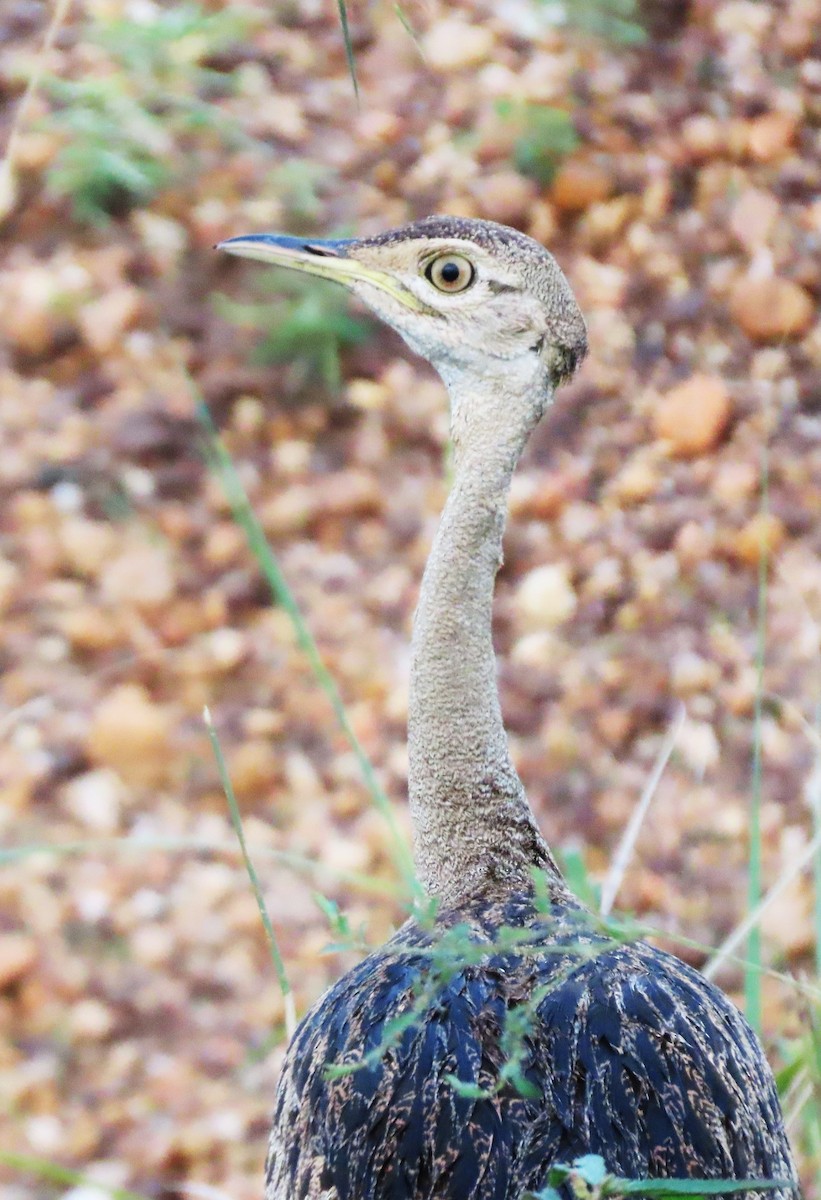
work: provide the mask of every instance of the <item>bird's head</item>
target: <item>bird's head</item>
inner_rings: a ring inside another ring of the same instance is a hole
[[[432,217],[371,238],[325,241],[262,234],[232,238],[218,246],[229,253],[301,271],[343,283],[436,368],[454,396],[476,390],[477,382],[511,395],[527,395],[540,416],[558,384],[570,376],[586,352],[586,325],[569,285],[553,257],[541,245],[521,233],[491,222],[453,217]]]

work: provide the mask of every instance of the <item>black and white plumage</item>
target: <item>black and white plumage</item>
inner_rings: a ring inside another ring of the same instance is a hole
[[[499,924],[533,927],[533,954],[490,953],[485,964],[463,968],[438,985],[423,1010],[371,1067],[327,1079],[327,1064],[358,1063],[384,1041],[391,1024],[413,1007],[431,963],[413,949],[432,937],[412,923],[338,982],[303,1020],[289,1050],[278,1092],[266,1181],[266,1200],[511,1200],[543,1184],[548,1166],[588,1153],[601,1154],[611,1172],[627,1177],[792,1178],[793,1170],[773,1080],[753,1032],[725,995],[673,956],[643,944],[618,944],[593,931],[578,908],[559,909],[546,919],[521,900],[498,905],[470,904],[442,916],[439,929],[468,922],[478,938],[492,938]],[[505,1063],[504,1032],[511,1015],[544,989],[544,997],[528,1015],[520,1072],[537,1094],[522,1096],[512,1081],[488,1098],[459,1094],[448,1077],[493,1092]]]
[[[458,218],[432,218],[375,238],[322,243],[262,234],[224,243],[228,251],[338,280],[348,286],[437,368],[450,393],[454,480],[424,575],[414,628],[409,711],[409,789],[418,869],[426,890],[440,902],[432,928],[411,922],[328,991],[300,1024],[287,1055],[277,1095],[266,1177],[266,1200],[514,1200],[542,1185],[552,1164],[600,1154],[610,1171],[627,1177],[796,1179],[775,1086],[761,1047],[743,1017],[719,990],[674,957],[644,944],[610,941],[568,891],[533,818],[509,755],[496,684],[490,615],[511,477],[529,435],[587,348],[584,322],[565,278],[550,255],[530,238],[495,224]],[[470,965],[444,961],[435,949],[454,940],[454,932],[471,941]],[[534,869],[541,870],[548,906],[535,903]],[[527,942],[500,950],[511,927]],[[798,1189],[786,1187],[768,1195],[785,1200]],[[329,1075],[330,1066],[359,1068]]]

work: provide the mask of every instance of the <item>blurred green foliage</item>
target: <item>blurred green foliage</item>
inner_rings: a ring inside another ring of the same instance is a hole
[[[319,192],[334,176],[332,169],[308,159],[300,158],[289,158],[280,163],[269,172],[266,179],[266,192],[276,195],[282,207],[284,220],[290,232],[295,233],[308,230],[314,226],[323,211]]]
[[[553,0],[540,0],[554,8],[561,8],[564,25],[617,45],[631,46],[643,43],[647,37],[642,18],[640,0],[564,0],[559,5]]]
[[[93,52],[96,73],[77,80],[47,79],[46,86],[57,106],[45,123],[61,136],[61,145],[46,179],[53,194],[70,199],[75,218],[96,225],[136,205],[143,204],[179,174],[179,150],[187,137],[203,131],[216,133],[223,145],[233,147],[251,142],[236,123],[211,102],[235,89],[234,72],[209,68],[208,59],[236,44],[249,30],[249,14],[231,9],[209,14],[198,3],[188,2],[168,7],[146,6],[139,19],[99,18],[86,23],[81,42]],[[191,155],[181,159],[190,170]]]
[[[738,1180],[669,1178],[655,1179],[630,1179],[610,1174],[602,1156],[587,1154],[570,1163],[555,1163],[549,1168],[546,1185],[537,1192],[525,1192],[521,1200],[562,1200],[562,1195],[567,1193],[586,1200],[613,1200],[633,1196],[646,1200],[705,1200],[709,1196],[735,1195],[753,1190],[766,1192],[790,1186],[789,1181],[756,1179]]]
[[[348,294],[335,284],[319,279],[279,271],[273,276],[259,276],[264,281],[256,286],[266,288],[265,298],[253,303],[238,302],[224,295],[215,295],[214,302],[220,314],[242,328],[258,330],[263,335],[254,352],[257,362],[268,363],[294,360],[288,383],[295,392],[318,379],[331,391],[338,391],[341,380],[340,358],[345,349],[361,343],[370,335],[370,324],[350,313]]]
[[[574,151],[580,144],[580,139],[575,129],[570,113],[561,108],[542,104],[502,100],[497,102],[496,111],[505,120],[515,123],[519,131],[514,148],[514,163],[518,171],[542,185],[549,184],[562,160]]]
[[[776,1073],[776,1081],[791,1133],[794,1147],[800,1148],[807,1161],[821,1169],[821,1005],[815,1004],[808,998],[804,1031],[781,1047],[781,1055],[785,1065]]]

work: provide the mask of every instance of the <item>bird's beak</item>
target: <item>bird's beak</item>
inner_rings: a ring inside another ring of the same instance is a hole
[[[358,283],[370,285],[392,296],[407,308],[419,312],[430,311],[419,299],[390,273],[366,265],[349,253],[360,243],[355,239],[331,240],[311,240],[272,234],[259,234],[235,237],[219,243],[216,249],[272,265],[286,267],[332,280],[352,288]]]

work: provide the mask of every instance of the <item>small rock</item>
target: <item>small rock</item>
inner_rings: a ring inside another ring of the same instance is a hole
[[[700,777],[719,763],[721,753],[720,745],[715,731],[710,723],[701,721],[687,720],[677,736],[675,749],[677,753],[694,773]]]
[[[759,116],[750,122],[748,128],[748,150],[751,157],[760,162],[770,162],[783,158],[789,153],[796,132],[796,120],[793,115],[781,112],[774,112]]]
[[[229,754],[228,769],[233,789],[239,803],[245,805],[264,804],[270,801],[272,788],[279,775],[278,761],[279,757],[275,743],[263,738],[254,738],[244,742]]]
[[[369,108],[358,113],[354,120],[354,124],[359,139],[367,144],[382,146],[390,146],[400,139],[402,126],[400,117],[395,113],[385,110]]]
[[[101,833],[113,833],[118,829],[125,792],[122,781],[115,771],[104,767],[79,775],[66,784],[63,791],[66,806],[72,814],[83,826]]]
[[[39,355],[46,353],[53,345],[58,336],[61,324],[58,314],[60,294],[59,281],[55,279],[53,270],[38,264],[29,264],[24,271],[10,273],[0,289],[0,314],[4,334],[11,344],[26,354]]]
[[[598,560],[590,572],[584,584],[584,599],[603,599],[619,595],[624,585],[624,574],[621,561],[612,555]]]
[[[519,585],[514,601],[517,614],[523,627],[533,631],[557,626],[572,616],[577,608],[577,599],[567,566],[563,564],[549,564],[535,569],[527,574]]]
[[[25,1123],[23,1129],[26,1142],[36,1153],[49,1156],[59,1153],[62,1146],[65,1134],[63,1123],[52,1113],[45,1112],[31,1116]]]
[[[753,566],[757,565],[763,551],[769,557],[776,552],[784,540],[786,532],[783,524],[778,517],[770,513],[757,513],[744,526],[734,539],[732,548],[735,555],[744,562]]]
[[[597,713],[595,719],[596,728],[607,745],[614,748],[620,747],[634,731],[635,725],[635,715],[627,708],[610,706],[600,709]]]
[[[661,482],[661,477],[655,464],[643,457],[636,457],[628,462],[613,482],[611,490],[616,499],[626,505],[640,503],[655,493]]]
[[[763,935],[782,948],[785,953],[791,956],[805,955],[814,952],[815,938],[810,899],[811,891],[803,885],[801,880],[794,880],[774,897],[762,915],[761,926]],[[805,846],[801,845],[793,848],[793,857],[783,860],[790,863]]]
[[[326,476],[317,490],[318,516],[344,516],[348,517],[376,515],[381,512],[384,504],[384,497],[378,483],[371,473],[357,470],[348,470]]]
[[[203,559],[212,567],[224,568],[234,563],[242,553],[245,547],[245,538],[240,528],[234,523],[224,521],[215,524],[205,535],[202,550]]]
[[[14,984],[28,973],[36,960],[37,948],[33,938],[23,933],[12,932],[0,934],[0,991]]]
[[[746,251],[751,252],[767,244],[779,213],[778,203],[774,196],[760,189],[752,188],[745,190],[733,206],[730,216],[730,229]]]
[[[138,209],[131,218],[145,249],[159,273],[167,274],[176,268],[186,248],[187,242],[187,233],[184,224],[146,209]]]
[[[87,751],[92,761],[103,767],[111,767],[124,781],[138,785],[151,786],[160,782],[165,774],[171,723],[167,710],[156,704],[142,686],[129,684],[116,687],[103,698],[95,711],[87,740]]]
[[[682,566],[694,566],[698,563],[702,563],[711,556],[715,540],[712,530],[706,529],[700,521],[688,521],[677,531],[675,544],[677,557]]]
[[[132,285],[124,284],[108,291],[97,299],[86,304],[79,310],[78,321],[84,339],[89,347],[101,356],[116,350],[125,332],[134,326],[142,312],[143,298],[141,291]]]
[[[668,391],[660,400],[653,415],[653,423],[656,436],[668,442],[674,456],[693,457],[713,449],[721,439],[731,415],[731,404],[724,382],[717,377],[697,375]]]
[[[354,378],[348,383],[346,391],[346,400],[353,406],[364,411],[377,411],[385,408],[390,396],[389,389],[381,382],[365,378]],[[302,466],[306,465],[303,461]]]
[[[716,471],[713,482],[713,494],[726,505],[733,506],[746,502],[756,491],[760,482],[760,469],[756,464],[742,461],[730,461],[721,464]]]
[[[471,186],[471,191],[477,202],[478,208],[482,217],[508,224],[519,224],[525,221],[537,194],[536,185],[531,181],[513,170],[504,170],[481,176]]]
[[[18,586],[21,580],[21,573],[16,564],[7,558],[0,556],[0,616],[14,603],[17,593]]]
[[[709,691],[716,687],[721,677],[721,672],[719,666],[692,651],[682,651],[674,656],[671,665],[671,686],[675,694],[682,696],[702,691]]]
[[[681,138],[684,145],[696,161],[707,160],[714,158],[722,151],[725,141],[725,135],[723,124],[717,118],[704,114],[699,114],[686,119],[681,128]]]
[[[174,572],[169,548],[164,544],[153,544],[147,541],[129,545],[105,565],[100,576],[102,596],[113,605],[133,605],[146,608],[159,608],[170,600],[175,590]]]
[[[431,68],[444,72],[453,72],[479,65],[489,57],[494,45],[494,33],[486,26],[472,25],[457,17],[449,17],[435,23],[423,40],[424,57]]]
[[[221,671],[228,671],[233,670],[241,663],[248,653],[248,643],[246,635],[240,630],[229,627],[221,627],[210,632],[207,636],[206,640],[212,661]]]
[[[570,160],[561,166],[554,179],[551,191],[551,198],[556,207],[563,211],[570,212],[582,211],[594,204],[608,199],[612,191],[613,183],[611,174],[602,164],[587,160]]]
[[[316,509],[315,497],[311,488],[307,485],[293,485],[276,494],[260,508],[260,516],[265,532],[274,537],[288,536],[303,531],[314,517]]]
[[[177,951],[177,943],[173,929],[163,925],[141,923],[131,934],[129,941],[130,950],[138,963],[155,968],[171,961]]]
[[[95,578],[106,562],[110,560],[117,544],[118,536],[113,526],[101,521],[95,521],[72,515],[63,521],[59,533],[61,547],[67,564],[72,572],[84,578]]]
[[[586,214],[582,228],[585,244],[591,247],[604,246],[613,241],[621,234],[635,213],[636,206],[634,196],[620,196],[606,202],[595,203]]]
[[[91,997],[87,997],[80,1000],[73,1005],[69,1014],[69,1026],[73,1037],[81,1041],[100,1041],[110,1034],[114,1026],[114,1015],[110,1009],[100,1001]]]
[[[799,336],[806,332],[812,322],[815,310],[812,298],[803,288],[791,281],[773,277],[756,279],[745,276],[738,281],[732,291],[729,302],[730,312],[746,334],[755,341],[766,341],[792,336]]]
[[[276,93],[256,99],[254,106],[252,126],[254,134],[260,136],[272,136],[297,145],[305,141],[309,131],[300,97]]]
[[[527,229],[528,234],[537,241],[549,246],[557,234],[557,219],[553,207],[548,201],[539,200],[531,205],[529,212],[529,223]]]

